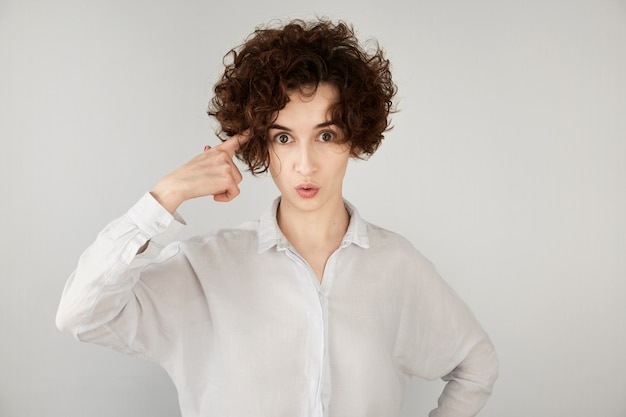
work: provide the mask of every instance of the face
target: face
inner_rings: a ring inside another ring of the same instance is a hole
[[[290,100],[283,109],[278,112],[277,118],[268,133],[270,159],[269,168],[272,177],[282,196],[281,205],[304,211],[312,211],[330,208],[343,207],[342,185],[350,155],[350,143],[339,144],[343,132],[331,121],[330,107],[338,101],[339,96],[336,88],[328,84],[321,83],[312,96],[303,96],[298,90],[289,95]]]

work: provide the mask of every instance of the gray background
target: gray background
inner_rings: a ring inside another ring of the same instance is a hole
[[[381,150],[370,161],[352,163],[345,184],[346,195],[369,221],[404,234],[437,265],[441,273],[471,306],[492,337],[501,358],[501,377],[482,417],[587,416],[626,416],[626,74],[626,2],[602,0],[461,1],[271,1],[58,1],[0,0],[0,172],[2,180],[0,214],[0,417],[177,416],[176,392],[164,373],[154,365],[76,341],[56,330],[53,322],[61,290],[82,251],[107,222],[123,212],[162,176],[216,141],[205,110],[225,52],[243,40],[256,25],[274,18],[325,15],[353,22],[361,38],[377,38],[389,53],[399,88],[399,112]],[[277,194],[270,179],[245,176],[240,197],[226,206],[204,199],[186,203],[181,210],[193,234],[255,218]],[[412,381],[404,415],[423,416],[434,406],[441,382]]]

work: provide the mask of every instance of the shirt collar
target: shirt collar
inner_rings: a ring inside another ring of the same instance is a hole
[[[275,246],[279,251],[289,248],[290,244],[278,226],[276,219],[276,215],[280,200],[280,196],[273,201],[271,206],[260,217],[258,229],[258,254],[266,251]],[[350,220],[348,228],[340,246],[343,248],[351,244],[355,244],[363,248],[369,248],[369,238],[367,232],[367,224],[360,216],[356,208],[348,201],[344,200],[344,204],[350,216]]]

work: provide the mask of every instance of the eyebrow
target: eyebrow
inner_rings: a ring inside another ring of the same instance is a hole
[[[273,129],[282,130],[289,132],[293,130],[289,128],[278,124],[273,124],[269,126],[269,129]],[[328,121],[315,125],[315,127],[313,128],[317,129],[329,126],[334,125],[337,123],[333,121]]]

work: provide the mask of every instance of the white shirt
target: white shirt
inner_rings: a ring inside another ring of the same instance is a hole
[[[171,215],[148,193],[123,216],[110,223],[80,258],[78,266],[66,284],[57,315],[57,325],[80,340],[95,343],[156,362],[167,371],[177,388],[182,417],[318,417],[394,417],[400,413],[406,380],[413,375],[428,379],[444,378],[447,382],[438,408],[430,413],[431,417],[474,416],[485,403],[497,375],[497,361],[492,343],[466,306],[438,275],[432,264],[401,236],[365,222],[352,205],[346,202],[351,221],[341,245],[328,259],[320,285],[311,269],[280,232],[275,216],[279,200],[257,221],[183,241],[173,240],[185,223],[178,215]],[[137,250],[149,241],[147,249],[137,256]]]

